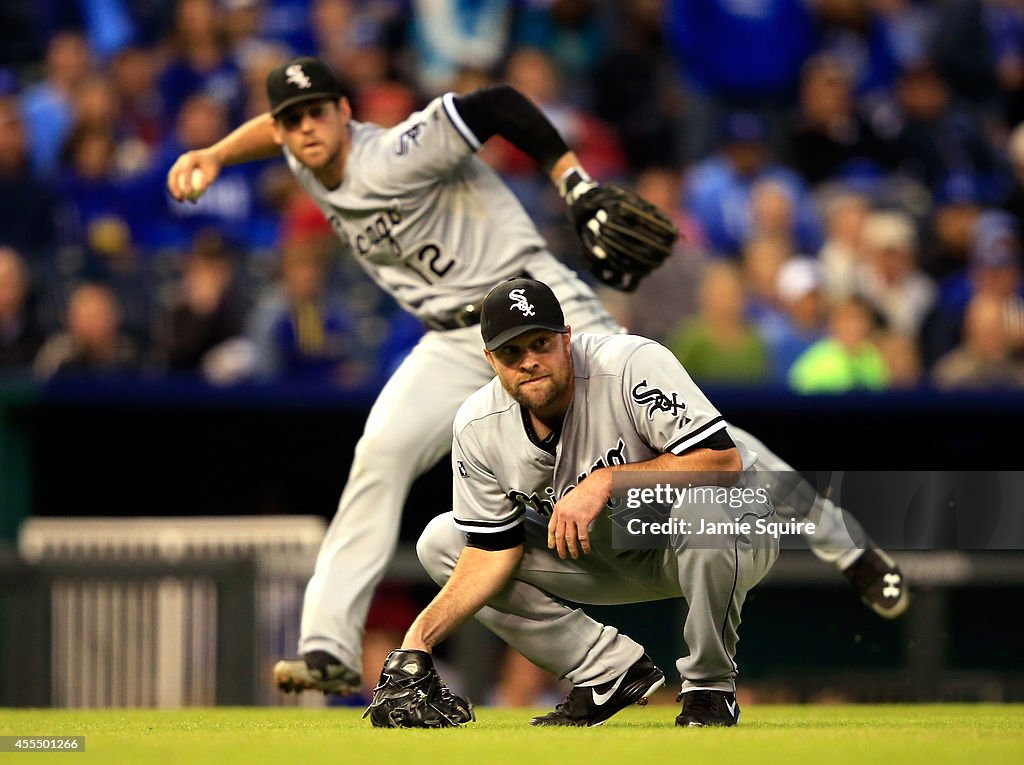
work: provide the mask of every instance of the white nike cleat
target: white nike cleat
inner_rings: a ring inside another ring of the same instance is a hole
[[[588,727],[600,725],[619,711],[633,704],[646,705],[649,696],[664,685],[664,674],[645,653],[641,658],[621,675],[608,682],[594,686],[574,686],[564,701],[556,706],[552,712],[533,718],[529,724],[535,726],[573,726]]]

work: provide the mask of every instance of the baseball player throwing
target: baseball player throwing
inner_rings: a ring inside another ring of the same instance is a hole
[[[342,694],[359,691],[363,629],[372,594],[395,550],[402,508],[412,482],[448,453],[454,413],[466,398],[494,375],[478,349],[479,300],[499,280],[524,274],[545,281],[557,295],[573,328],[588,332],[622,332],[588,286],[549,253],[542,238],[510,190],[474,153],[492,135],[501,135],[537,161],[557,185],[584,245],[583,258],[598,280],[628,292],[670,253],[677,233],[664,216],[638,196],[611,186],[592,182],[554,128],[530,101],[509,86],[496,86],[458,97],[447,93],[390,130],[355,121],[330,69],[319,59],[304,57],[285,62],[267,77],[270,112],[250,120],[211,147],[181,155],[167,174],[168,191],[178,202],[196,201],[224,166],[283,154],[290,168],[369,276],[430,329],[383,388],[368,416],[337,511],[326,534],[304,600],[298,660],[280,661],[274,669],[275,682],[285,691],[309,689]],[[836,549],[851,549],[843,524]]]
[[[689,653],[678,661],[683,707],[675,722],[682,726],[735,725],[741,716],[735,694],[737,628],[745,595],[768,571],[779,553],[776,536],[735,530],[736,521],[775,518],[770,502],[758,499],[752,455],[730,438],[726,423],[668,350],[649,339],[627,335],[569,334],[556,296],[541,282],[518,277],[495,286],[483,302],[481,327],[487,358],[498,376],[470,397],[455,416],[453,450],[454,510],[430,521],[416,546],[422,564],[443,589],[412,624],[401,648],[390,654],[369,710],[373,724],[383,727],[455,725],[472,719],[468,704],[442,688],[429,660],[432,647],[472,614],[538,666],[574,683],[568,697],[551,712],[531,720],[537,726],[593,726],[627,706],[643,702],[664,683],[664,676],[636,641],[562,603],[623,603],[685,597],[689,608],[682,631]],[[673,470],[706,477],[745,499],[739,503],[711,501],[680,505],[672,515],[704,530],[716,524],[728,530],[709,537],[671,533],[664,549],[614,549],[608,506],[615,474]],[[438,689],[419,697],[409,693],[411,684]]]

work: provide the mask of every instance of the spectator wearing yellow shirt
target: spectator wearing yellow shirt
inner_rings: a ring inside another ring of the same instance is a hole
[[[766,381],[770,371],[770,364],[765,345],[755,330],[746,320],[744,296],[738,268],[730,264],[716,263],[708,268],[699,293],[699,316],[685,322],[669,333],[666,343],[693,378],[702,384],[752,385]]]
[[[829,336],[808,348],[796,361],[790,371],[789,378],[790,387],[801,393],[839,393],[857,389],[883,390],[888,382],[889,374],[882,355],[871,339],[873,328],[873,317],[867,305],[858,298],[849,298],[836,304],[831,314]]]

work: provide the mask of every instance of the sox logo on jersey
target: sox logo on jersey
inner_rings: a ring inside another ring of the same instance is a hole
[[[654,413],[660,411],[666,412],[675,417],[681,411],[686,412],[686,403],[678,400],[677,392],[671,391],[671,397],[658,388],[654,387],[646,387],[648,384],[646,378],[633,387],[631,394],[633,401],[641,406],[647,406],[647,420],[653,420]]]
[[[509,297],[512,301],[509,311],[516,309],[521,311],[524,317],[529,317],[535,315],[534,307],[526,298],[523,289],[516,289],[509,292]]]
[[[419,145],[420,137],[422,132],[426,127],[426,122],[420,121],[401,134],[395,148],[395,155],[405,157],[409,152],[412,144]]]

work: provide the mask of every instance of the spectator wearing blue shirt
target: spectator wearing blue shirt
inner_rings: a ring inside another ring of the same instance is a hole
[[[321,251],[296,245],[282,252],[280,284],[260,301],[250,319],[247,334],[255,349],[255,375],[262,379],[283,379],[298,382],[329,384],[351,387],[364,383],[375,370],[360,363],[357,335],[351,315],[341,300],[328,289],[327,266]]]
[[[29,261],[42,259],[55,242],[55,198],[49,184],[35,178],[31,172],[26,133],[15,96],[0,96],[0,245],[9,245],[20,251]]]
[[[425,0],[412,0],[411,38],[417,61],[416,72],[420,87],[429,94],[438,95],[452,88],[460,71],[466,69],[488,73],[499,64],[509,44],[512,11],[511,4],[506,0],[448,0],[444,2],[429,2]]]
[[[785,109],[795,100],[801,65],[817,46],[817,32],[811,4],[806,0],[668,0],[664,8],[666,36],[675,55],[681,79],[688,92],[688,124],[689,157],[694,158],[705,156],[712,146],[716,124],[727,110],[741,108],[771,111],[773,123],[783,123]]]
[[[755,326],[768,349],[771,362],[771,381],[781,385],[786,383],[789,371],[797,359],[813,344],[825,336],[826,303],[823,298],[820,270],[817,262],[809,258],[792,258],[783,264],[779,272],[776,292],[780,308],[761,312],[755,319]]]
[[[21,97],[21,109],[27,132],[32,168],[36,177],[53,177],[57,172],[61,149],[74,124],[75,118],[73,100],[77,86],[88,75],[90,68],[90,54],[84,38],[76,32],[61,32],[52,37],[47,48],[45,80],[26,88]]]
[[[802,252],[816,252],[821,243],[820,225],[815,208],[806,188],[797,174],[772,160],[767,143],[768,126],[763,118],[752,112],[735,112],[726,119],[722,128],[724,143],[720,152],[695,166],[689,176],[686,192],[687,206],[707,235],[711,250],[722,257],[737,258],[745,241],[755,233],[779,233],[756,231],[754,208],[754,190],[760,185],[766,196],[773,193],[777,201],[786,203],[791,207],[790,234]],[[779,199],[780,192],[786,199]]]
[[[113,170],[115,144],[112,132],[100,128],[84,126],[75,130],[64,147],[65,169],[62,173],[58,186],[65,210],[67,225],[65,229],[67,241],[85,247],[94,236],[94,228],[105,221],[118,220],[127,232],[128,225],[123,216],[125,200],[122,186],[115,180]]]
[[[907,57],[918,57],[924,52],[923,29],[909,13],[882,7],[881,3],[874,4],[858,0],[833,2],[817,2],[818,17],[823,29],[820,49],[841,60],[850,73],[854,91],[861,100],[873,102],[887,94]]]
[[[134,183],[128,201],[134,237],[145,249],[187,248],[196,234],[204,228],[216,228],[227,238],[237,240],[248,249],[269,249],[276,243],[278,232],[277,220],[260,197],[260,180],[269,162],[248,163],[225,168],[213,185],[195,204],[177,205],[166,192],[165,179],[167,170],[181,153],[190,149],[210,145],[227,132],[227,113],[221,103],[203,94],[196,94],[189,98],[181,109],[174,134],[166,140],[151,170]]]
[[[938,305],[929,317],[924,327],[922,348],[926,364],[934,363],[937,359],[957,346],[960,340],[967,307],[974,298],[980,295],[999,301],[1006,306],[1007,315],[1024,316],[1024,273],[1022,269],[1022,251],[1019,229],[1014,218],[1003,211],[991,210],[980,214],[971,232],[971,247],[968,266],[963,271],[947,278],[940,285]]]
[[[934,193],[941,193],[944,185],[957,182],[957,177],[965,177],[978,184],[984,202],[995,202],[1002,194],[1004,184],[1003,172],[979,116],[955,104],[952,100],[950,90],[930,61],[921,61],[903,71],[896,89],[899,111],[896,116],[894,148],[898,161],[899,172],[923,184]]]
[[[544,51],[569,80],[581,79],[594,69],[599,59],[609,47],[609,37],[614,28],[607,18],[602,18],[598,3],[585,0],[521,0],[522,7],[517,16],[513,30],[516,47],[531,47]]]
[[[228,0],[233,5],[251,5],[257,3],[262,6],[260,35],[263,39],[285,45],[295,55],[309,53],[315,50],[316,38],[310,22],[316,0]]]
[[[173,120],[192,94],[202,93],[224,105],[228,109],[232,123],[240,120],[242,105],[242,86],[239,68],[227,49],[216,0],[178,0],[174,30],[171,35],[173,56],[159,79],[159,89],[166,112]]]

